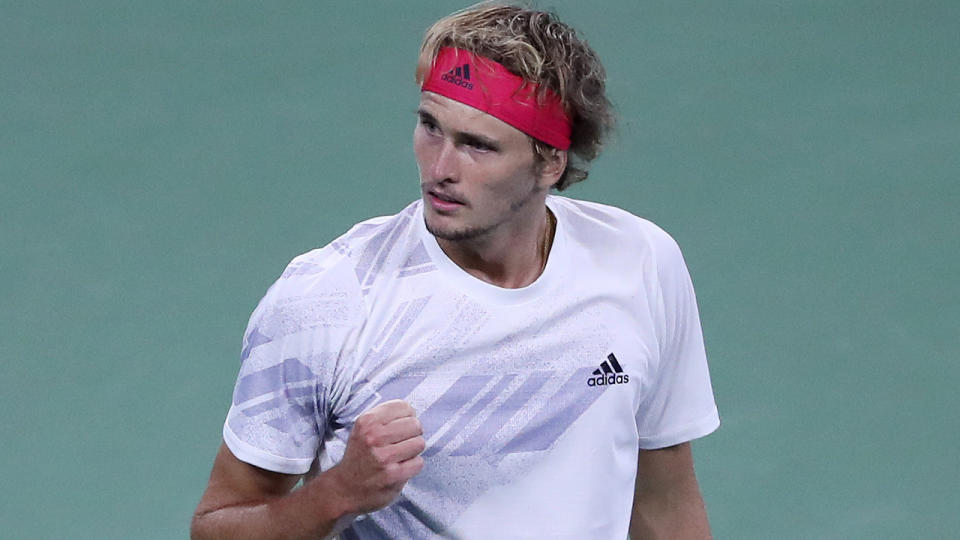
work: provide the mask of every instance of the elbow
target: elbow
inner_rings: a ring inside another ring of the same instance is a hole
[[[190,525],[190,540],[213,540],[216,538],[212,526],[212,517],[209,512],[205,512],[197,511],[192,517]]]

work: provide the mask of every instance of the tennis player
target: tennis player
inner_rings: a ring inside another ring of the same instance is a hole
[[[616,208],[555,194],[587,176],[585,165],[597,156],[613,122],[601,62],[576,32],[553,15],[524,8],[483,3],[440,20],[426,32],[415,74],[421,91],[413,142],[423,196],[393,216],[365,220],[325,247],[295,258],[257,306],[244,336],[241,367],[209,483],[192,521],[193,538],[320,538],[339,534],[343,539],[422,538],[702,539],[711,535],[694,470],[690,441],[719,427],[692,284],[677,244],[654,224]]]

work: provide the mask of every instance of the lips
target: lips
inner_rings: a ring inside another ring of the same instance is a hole
[[[428,200],[435,210],[445,212],[453,211],[465,205],[464,201],[458,197],[448,193],[441,192],[434,190],[427,191]]]
[[[443,202],[463,204],[463,202],[457,198],[451,195],[434,191],[430,191],[429,194]]]

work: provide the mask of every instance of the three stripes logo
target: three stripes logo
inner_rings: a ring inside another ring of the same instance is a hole
[[[449,71],[441,76],[441,80],[460,86],[468,90],[472,90],[474,86],[471,81],[470,70],[470,65],[466,63],[461,66],[453,68]]]
[[[614,354],[610,353],[605,361],[600,364],[600,367],[591,373],[595,376],[587,379],[587,386],[599,386],[629,383],[629,375],[625,373]]]

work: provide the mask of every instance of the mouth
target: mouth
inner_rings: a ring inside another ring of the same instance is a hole
[[[460,207],[465,206],[465,202],[461,199],[451,194],[435,191],[437,190],[429,190],[427,193],[427,197],[432,206],[437,210],[446,211],[454,210]]]

